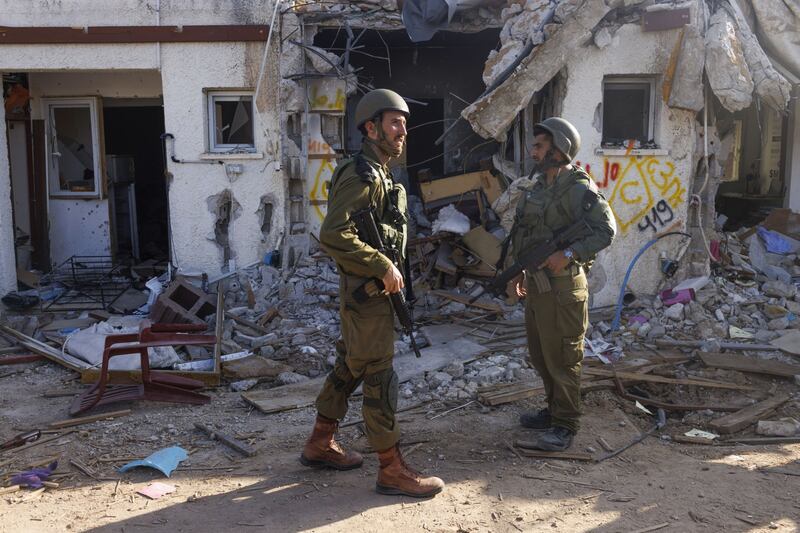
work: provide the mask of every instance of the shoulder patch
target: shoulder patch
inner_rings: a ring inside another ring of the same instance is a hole
[[[373,182],[378,176],[373,167],[364,158],[359,155],[355,160],[356,166],[355,170],[358,175],[362,181],[369,183]]]
[[[582,209],[587,212],[591,210],[595,205],[598,201],[599,197],[599,192],[590,188],[584,192],[581,202]]]

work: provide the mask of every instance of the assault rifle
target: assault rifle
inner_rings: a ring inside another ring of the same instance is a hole
[[[396,248],[386,246],[383,242],[372,209],[366,208],[350,214],[360,239],[383,254],[402,272],[403,267],[399,252]],[[402,291],[388,295],[392,306],[404,333],[410,337],[411,346],[417,358],[422,357],[415,340],[414,333],[413,317]],[[385,287],[381,279],[372,278],[356,289],[352,294],[357,303],[364,303],[368,298],[379,294],[384,291]],[[411,283],[409,278],[405,283]]]
[[[579,240],[591,234],[592,230],[582,217],[573,224],[555,231],[552,238],[540,244],[521,253],[519,259],[508,268],[497,274],[485,289],[470,299],[470,303],[475,302],[485,291],[497,296],[503,294],[509,282],[518,276],[524,270],[534,272],[540,269],[543,263],[556,251],[566,249]]]

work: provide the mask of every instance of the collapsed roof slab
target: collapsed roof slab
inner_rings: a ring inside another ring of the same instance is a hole
[[[703,76],[705,64],[705,56],[704,39],[695,25],[690,25],[685,28],[681,43],[675,72],[672,78],[672,83],[668,103],[670,107],[685,109],[697,112],[704,107]]]
[[[791,85],[780,73],[776,71],[750,27],[737,3],[729,0],[724,6],[736,22],[739,36],[746,61],[752,75],[756,94],[771,107],[778,111],[784,111],[789,101],[791,89]]]
[[[710,87],[727,111],[735,112],[751,106],[754,84],[740,41],[737,37],[736,26],[733,20],[725,10],[719,10],[711,17],[710,25],[705,38],[706,54],[706,71]]]
[[[622,0],[584,0],[581,5],[574,13],[554,34],[524,59],[516,71],[494,91],[477,100],[463,111],[462,115],[479,135],[485,138],[492,138],[502,141],[506,132],[520,111],[526,107],[533,95],[555,76],[566,64],[569,57],[580,47],[590,39],[592,30],[610,10],[622,4]]]

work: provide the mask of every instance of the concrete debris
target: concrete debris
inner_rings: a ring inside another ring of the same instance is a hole
[[[612,8],[603,1],[585,0],[574,4],[580,7],[573,12],[553,35],[547,36],[546,40],[524,59],[514,73],[496,89],[473,103],[462,111],[462,115],[472,126],[475,131],[484,138],[493,138],[503,143],[505,137],[505,133],[517,116],[519,112],[527,106],[531,98],[565,66],[569,57],[579,49],[592,35],[592,30]]]
[[[728,0],[723,7],[736,22],[742,49],[754,82],[756,94],[775,110],[783,112],[789,101],[791,90],[791,84],[775,68],[745,19],[738,4],[735,0]],[[797,8],[795,8],[793,20],[797,20]],[[793,48],[797,48],[796,39]]]
[[[696,26],[690,25],[685,28],[674,76],[672,78],[672,85],[669,95],[668,106],[697,112],[703,109],[703,70],[705,66],[705,41]]]
[[[711,17],[710,24],[705,37],[705,47],[706,53],[705,60],[707,77],[712,90],[724,107],[731,112],[739,111],[750,106],[754,87],[753,80],[739,39],[736,32],[736,25],[727,11],[720,9]]]
[[[796,1],[774,0],[760,0],[751,3],[757,22],[758,39],[765,44],[765,48],[796,76],[800,77],[800,42],[797,38],[800,33],[800,10]]]

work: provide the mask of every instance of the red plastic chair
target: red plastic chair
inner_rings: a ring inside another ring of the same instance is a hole
[[[207,329],[204,324],[152,324],[148,319],[141,323],[139,333],[107,336],[105,343],[99,381],[74,399],[70,407],[70,414],[74,416],[100,406],[121,401],[144,400],[199,404],[204,404],[210,402],[210,397],[194,391],[203,387],[203,382],[197,380],[150,370],[149,363],[148,348],[164,346],[216,344],[216,336],[196,333]],[[109,362],[114,356],[135,354],[139,353],[141,368],[141,383],[133,385],[110,385]]]

